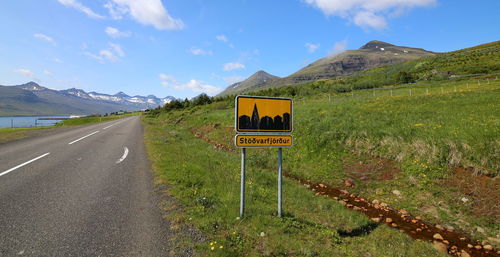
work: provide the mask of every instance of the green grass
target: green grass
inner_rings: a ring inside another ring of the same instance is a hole
[[[44,129],[51,128],[53,127],[32,127],[28,128],[0,128],[0,143],[8,142],[8,141],[20,139],[27,137],[30,131],[42,130]]]
[[[451,80],[412,84],[407,87],[359,90],[342,94],[318,93],[308,96],[294,97],[294,148],[284,150],[284,169],[296,175],[342,188],[344,178],[354,178],[355,186],[350,191],[370,199],[379,199],[398,209],[403,208],[433,223],[453,226],[457,230],[480,240],[495,236],[500,228],[498,221],[498,198],[489,199],[493,211],[481,216],[474,212],[474,204],[482,200],[465,194],[456,187],[442,184],[454,174],[452,168],[457,166],[472,167],[473,171],[498,177],[500,121],[499,109],[500,81],[482,80],[481,85]],[[267,168],[276,166],[276,153],[267,149],[248,149],[249,184],[248,209],[249,216],[242,221],[238,221],[239,165],[240,161],[238,151],[230,152],[219,150],[192,135],[199,132],[207,139],[233,148],[234,103],[230,101],[219,101],[206,106],[190,108],[163,114],[156,118],[146,118],[146,140],[151,158],[160,183],[172,184],[171,193],[187,207],[187,213],[178,213],[180,220],[197,226],[213,241],[223,244],[227,256],[243,254],[278,256],[285,252],[303,256],[362,256],[366,251],[376,256],[431,256],[436,255],[428,244],[412,241],[404,235],[382,225],[367,235],[351,238],[339,238],[338,230],[354,230],[370,223],[360,214],[345,209],[332,200],[314,196],[308,190],[292,181],[286,180],[284,206],[286,213],[284,221],[275,217],[276,195],[276,171]],[[397,171],[392,179],[384,180],[375,179],[361,180],[349,172],[349,166],[353,163],[360,166],[376,162],[378,158],[392,161]],[[197,248],[204,254],[212,254],[207,243]],[[300,224],[290,234],[288,222]],[[274,238],[259,238],[260,229]],[[492,179],[495,190],[490,195],[499,194],[498,185]],[[392,190],[400,190],[401,197],[394,196]],[[465,204],[459,200],[465,196],[471,201]],[[232,238],[233,232],[245,239]],[[478,226],[486,231],[481,233],[476,230]],[[425,252],[416,253],[418,248]]]
[[[441,256],[427,243],[414,241],[405,235],[382,225],[364,235],[352,237],[341,237],[338,231],[351,231],[373,225],[364,215],[347,209],[338,203],[328,198],[316,197],[302,185],[286,178],[284,186],[284,218],[276,217],[277,180],[276,171],[263,168],[260,159],[262,154],[275,157],[277,150],[255,151],[248,151],[247,190],[247,206],[245,219],[239,220],[239,203],[240,157],[238,153],[214,149],[212,145],[193,136],[191,129],[218,121],[228,122],[227,110],[216,110],[222,106],[213,105],[206,108],[196,108],[183,112],[179,111],[170,115],[164,115],[157,118],[145,118],[146,142],[148,152],[157,176],[157,183],[164,183],[172,185],[168,192],[177,198],[185,208],[171,215],[170,220],[194,225],[208,237],[208,241],[194,245],[198,252],[203,256],[362,256],[368,252],[377,256]]]

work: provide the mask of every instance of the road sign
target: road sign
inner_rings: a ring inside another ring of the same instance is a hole
[[[253,135],[241,134],[235,136],[235,143],[236,147],[243,148],[288,148],[292,147],[293,143],[293,139],[291,135]]]
[[[293,139],[290,134],[292,131],[292,122],[293,106],[292,99],[288,98],[262,97],[254,96],[237,96],[235,100],[235,129],[237,133],[235,137],[235,145],[240,148],[242,152],[241,159],[240,201],[240,217],[242,218],[244,214],[245,204],[245,190],[246,148],[278,148],[278,216],[282,217],[282,148],[290,148],[293,144]]]
[[[258,133],[262,132],[267,133],[277,132],[282,133],[292,133],[292,113],[293,115],[292,99],[286,98],[263,97],[249,96],[236,96],[236,103],[235,128],[237,133],[253,132]]]

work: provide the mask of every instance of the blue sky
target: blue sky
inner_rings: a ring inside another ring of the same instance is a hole
[[[144,95],[192,97],[204,92],[214,96],[230,84],[246,78],[261,69],[278,76],[287,76],[310,63],[333,52],[358,48],[370,40],[377,40],[439,52],[456,50],[498,40],[500,35],[499,0],[472,1],[468,0],[239,0],[17,0],[8,0],[1,3],[0,14],[0,85],[13,85],[36,81],[43,86],[56,89],[79,88],[89,91],[112,94],[122,91],[130,95]]]

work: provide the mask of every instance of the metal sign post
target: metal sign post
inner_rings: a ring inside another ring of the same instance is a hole
[[[282,217],[282,148],[278,148],[278,217]]]
[[[292,99],[288,98],[262,97],[250,96],[237,96],[235,100],[235,129],[237,133],[234,140],[236,147],[241,148],[241,168],[240,191],[240,218],[243,218],[245,209],[245,188],[246,148],[278,148],[278,217],[282,217],[282,186],[283,182],[282,177],[282,149],[292,147],[293,143],[292,131],[293,105]]]
[[[241,155],[241,179],[240,184],[241,182],[240,193],[240,218],[243,218],[245,206],[245,166],[246,148],[242,148]]]

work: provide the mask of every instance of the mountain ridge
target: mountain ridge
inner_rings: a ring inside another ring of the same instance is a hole
[[[112,95],[94,92],[87,92],[81,89],[73,88],[61,90],[55,90],[44,87],[35,82],[31,81],[25,84],[9,86],[0,86],[0,116],[29,115],[45,115],[94,114],[100,114],[119,111],[134,111],[155,108],[170,102],[177,98],[170,96],[159,98],[153,95],[143,96],[137,95],[132,97],[122,92]]]
[[[234,91],[241,91],[245,90],[249,88],[255,87],[267,82],[275,80],[281,78],[279,77],[268,73],[263,70],[259,70],[243,81],[234,83],[227,87],[225,90],[218,94],[218,96],[228,95],[232,93]]]
[[[238,94],[261,89],[279,87],[291,86],[310,82],[321,79],[327,79],[335,77],[347,76],[362,71],[393,64],[400,63],[425,57],[434,55],[437,53],[418,48],[399,46],[377,40],[372,40],[355,50],[348,50],[333,56],[327,56],[319,59],[311,63],[305,67],[287,76],[248,87],[244,88],[226,88],[219,96],[234,94]]]

